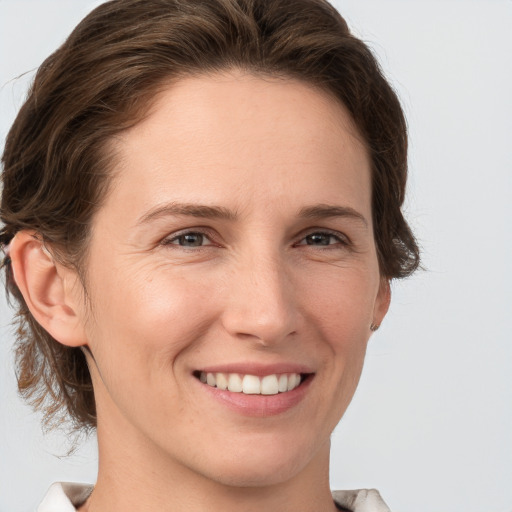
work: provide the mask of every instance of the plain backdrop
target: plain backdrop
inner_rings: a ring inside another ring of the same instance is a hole
[[[410,179],[406,212],[422,246],[425,270],[406,281],[394,284],[391,310],[380,331],[371,340],[366,365],[356,397],[333,435],[332,488],[377,487],[393,510],[420,512],[512,512],[512,501],[512,225],[512,1],[504,0],[340,0],[334,2],[354,31],[372,47],[401,98],[407,114],[410,131]],[[57,480],[94,482],[97,462],[95,440],[91,438],[73,457],[63,457],[70,446],[62,432],[43,436],[39,418],[16,395],[12,353],[12,313],[3,300],[0,307],[0,512],[17,512],[34,510],[50,483]],[[0,0],[0,138],[2,142],[21,103],[35,68],[56,48],[84,15],[101,2],[88,0]]]

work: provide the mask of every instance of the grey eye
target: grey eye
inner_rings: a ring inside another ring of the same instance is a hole
[[[172,242],[178,245],[188,247],[196,247],[204,245],[205,238],[206,238],[203,234],[199,233],[186,233],[175,238]]]
[[[305,237],[305,241],[306,245],[326,246],[332,243],[338,243],[337,237],[330,234],[324,233],[314,233]]]

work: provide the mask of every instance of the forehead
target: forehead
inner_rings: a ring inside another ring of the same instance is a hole
[[[276,130],[284,128],[289,136],[310,141],[316,138],[325,139],[326,131],[335,135],[342,131],[353,138],[353,142],[365,146],[364,140],[360,135],[348,110],[332,93],[306,82],[284,77],[269,76],[234,70],[213,74],[185,77],[163,88],[151,103],[149,113],[142,122],[124,133],[133,144],[135,137],[142,142],[154,136],[156,131],[176,141],[192,141],[200,137],[204,141],[213,141],[220,128],[224,129],[222,135],[228,135],[243,140],[271,141],[281,134]],[[181,130],[171,133],[170,128],[178,125]],[[344,144],[345,137],[337,138],[337,144]]]
[[[116,142],[118,187],[124,188],[125,200],[140,200],[144,195],[152,202],[169,200],[169,194],[174,194],[174,199],[217,203],[226,200],[246,202],[248,197],[291,198],[294,192],[323,196],[310,198],[312,202],[337,202],[340,190],[357,202],[363,193],[369,196],[369,160],[367,151],[346,108],[332,95],[309,84],[295,80],[261,76],[238,72],[184,78],[160,91],[145,119],[121,135]]]

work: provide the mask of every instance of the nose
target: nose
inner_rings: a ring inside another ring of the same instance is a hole
[[[231,274],[225,290],[226,296],[225,307],[222,314],[223,327],[234,337],[255,341],[261,345],[268,346],[276,345],[296,333],[299,315],[294,290],[293,280],[279,256],[274,255],[264,256],[260,254],[246,258],[243,262],[239,262]]]

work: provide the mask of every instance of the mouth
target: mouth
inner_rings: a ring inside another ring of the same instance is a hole
[[[302,386],[309,380],[311,380],[314,374],[310,373],[277,373],[258,376],[259,375],[221,372],[207,372],[198,370],[193,373],[194,377],[203,383],[211,387],[224,391],[246,395],[263,395],[268,396],[288,393]]]

